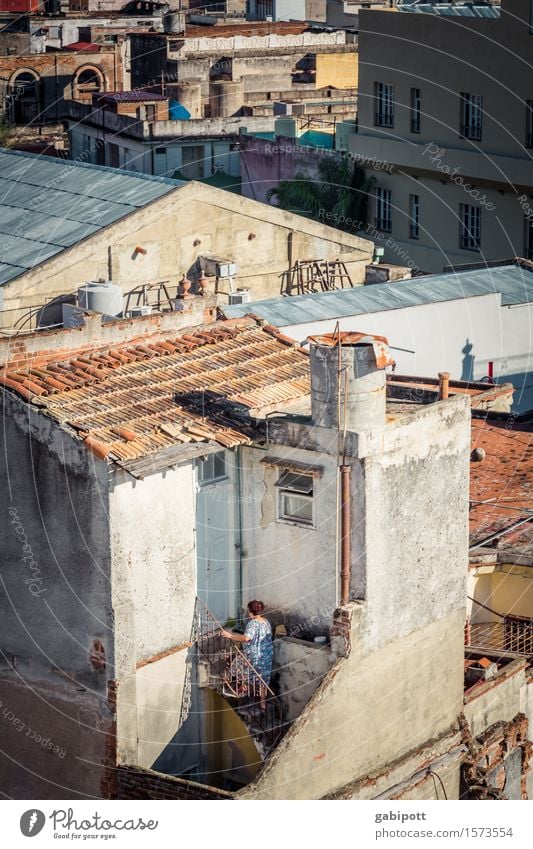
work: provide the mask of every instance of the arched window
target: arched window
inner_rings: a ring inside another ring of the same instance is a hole
[[[98,93],[104,90],[104,80],[102,72],[96,68],[88,67],[89,68],[79,69],[73,79],[73,99],[81,100],[90,102],[93,94]]]
[[[16,124],[30,124],[38,119],[40,111],[40,77],[34,72],[29,70],[20,72],[11,80],[10,89],[12,121]]]

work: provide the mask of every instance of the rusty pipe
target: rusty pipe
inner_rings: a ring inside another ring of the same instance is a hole
[[[449,387],[450,373],[446,372],[438,372],[439,382],[439,387],[438,400],[444,400],[448,399],[449,395]]]
[[[342,465],[340,468],[341,480],[341,597],[340,601],[342,606],[349,602],[350,598],[351,564],[351,548],[350,544],[351,532],[350,489],[350,472],[351,470],[349,465]]]

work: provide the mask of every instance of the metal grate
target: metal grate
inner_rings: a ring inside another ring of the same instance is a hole
[[[533,657],[533,620],[521,617],[505,616],[502,621],[470,624],[467,628],[466,644],[468,648],[486,651],[491,654],[500,652]]]

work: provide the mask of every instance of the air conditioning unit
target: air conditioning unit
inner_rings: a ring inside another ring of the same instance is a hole
[[[144,305],[146,306],[138,306],[131,308],[128,312],[128,317],[134,318],[137,317],[151,315],[152,313],[152,306]]]
[[[237,289],[237,292],[230,292],[228,296],[230,305],[236,305],[251,302],[251,294],[249,289]]]
[[[212,257],[203,256],[199,257],[201,269],[208,275],[214,275],[219,278],[236,277],[238,268],[237,264],[217,257]]]

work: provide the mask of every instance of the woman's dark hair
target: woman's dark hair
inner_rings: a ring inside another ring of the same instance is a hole
[[[264,603],[258,600],[251,600],[247,605],[249,612],[256,616],[262,614],[265,608]]]

